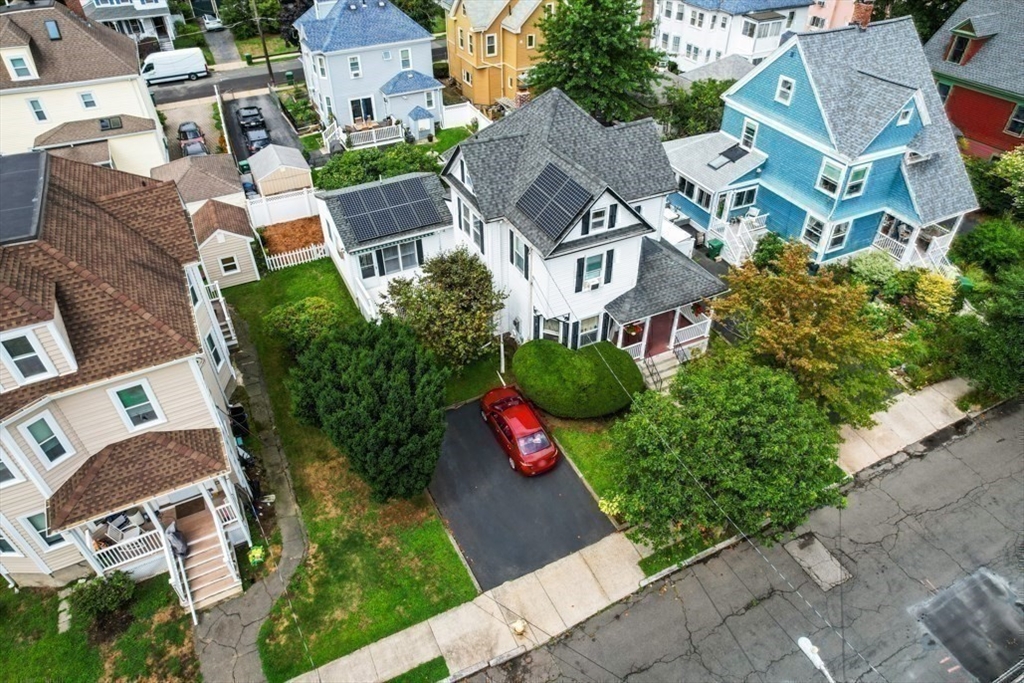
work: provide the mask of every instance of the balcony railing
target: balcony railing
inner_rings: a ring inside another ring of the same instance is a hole
[[[894,259],[899,262],[903,261],[908,245],[879,232],[874,239],[873,246],[887,253]]]
[[[403,141],[404,137],[404,133],[403,126],[399,124],[386,126],[348,133],[349,144],[347,146],[352,149],[364,147],[369,147]]]
[[[674,346],[679,346],[691,344],[708,336],[710,331],[711,319],[705,315],[698,315],[694,324],[676,330],[674,336]]]
[[[634,361],[638,361],[642,359],[644,355],[644,342],[640,342],[623,348],[623,350],[627,352]]]
[[[123,540],[115,545],[99,549],[95,554],[97,560],[105,570],[113,569],[136,560],[161,552],[163,548],[163,541],[159,530],[154,529],[133,538]]]
[[[227,525],[237,521],[237,517],[234,508],[230,502],[214,507],[215,512],[222,524]]]

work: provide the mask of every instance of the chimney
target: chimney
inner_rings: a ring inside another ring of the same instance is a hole
[[[851,18],[850,23],[859,25],[862,30],[867,28],[870,22],[873,9],[873,0],[856,0]]]
[[[85,15],[81,0],[65,0],[66,7],[83,18],[87,15]]]

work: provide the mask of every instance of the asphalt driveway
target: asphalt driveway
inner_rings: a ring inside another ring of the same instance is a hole
[[[248,158],[248,154],[243,134],[235,113],[239,108],[249,106],[257,106],[261,108],[271,142],[275,144],[294,147],[301,150],[301,143],[289,123],[269,95],[259,95],[225,100],[224,105],[225,126],[230,139],[232,151],[238,161]]]
[[[526,574],[596,542],[615,530],[609,520],[598,508],[597,503],[568,463],[560,462],[553,470],[534,478],[527,478],[511,470],[503,452],[480,415],[479,405],[474,402],[447,413],[448,424],[439,462],[429,489],[444,519],[482,589],[487,590]]]

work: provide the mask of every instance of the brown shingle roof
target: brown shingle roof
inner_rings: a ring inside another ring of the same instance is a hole
[[[151,176],[157,180],[174,181],[184,201],[189,203],[243,192],[237,169],[230,154],[217,154],[207,156],[185,157],[151,169]]]
[[[104,141],[83,144],[67,147],[55,148],[47,150],[48,154],[83,163],[93,164],[109,162],[110,158],[109,145],[105,139]]]
[[[67,122],[59,125],[37,136],[34,141],[34,146],[40,149],[48,147],[101,140],[148,131],[155,130],[155,122],[151,119],[127,115],[120,115],[116,117],[101,117]],[[119,129],[101,130],[100,119],[120,118],[122,125]]]
[[[192,215],[192,222],[197,241],[201,245],[218,230],[224,230],[253,240],[253,233],[249,223],[247,212],[243,208],[215,200],[206,202],[199,210]]]
[[[90,458],[48,499],[46,508],[47,526],[52,531],[59,531],[102,516],[122,510],[229,471],[220,432],[216,429],[161,431],[150,432],[108,445]]]
[[[21,4],[6,7],[0,15],[0,48],[30,45],[33,61],[39,78],[25,81],[13,81],[7,69],[0,69],[0,88],[32,87],[62,83],[72,83],[121,76],[138,75],[140,70],[137,49],[133,40],[97,22],[87,22],[60,4],[38,2],[33,6]],[[62,39],[55,41],[49,39],[45,24],[47,20],[56,21]]]
[[[0,281],[9,284],[24,265],[34,269],[55,284],[55,296],[79,370],[3,392],[0,396],[0,417],[4,417],[48,394],[194,355],[201,349],[186,288],[183,264],[198,261],[198,253],[186,216],[172,185],[125,173],[53,157],[49,158],[39,239],[0,247]],[[14,327],[3,319],[0,330]]]
[[[55,283],[41,272],[7,253],[0,250],[0,270],[3,274],[3,280],[0,284],[0,325],[8,329],[52,320],[55,303]]]

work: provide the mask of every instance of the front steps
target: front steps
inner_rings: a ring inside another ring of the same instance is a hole
[[[236,578],[224,555],[211,512],[207,509],[203,511],[179,520],[178,527],[187,540],[189,549],[188,554],[184,561],[185,574],[194,609],[199,611],[242,593],[241,579]]]

